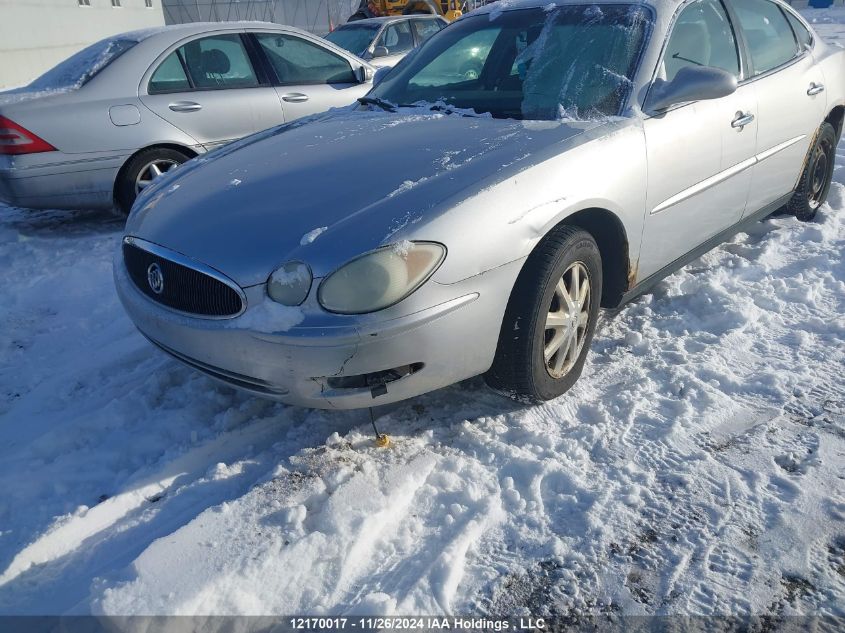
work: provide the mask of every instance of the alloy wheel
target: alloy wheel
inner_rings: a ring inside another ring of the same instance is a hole
[[[575,262],[567,268],[556,285],[545,323],[544,357],[547,371],[552,378],[559,379],[566,375],[576,363],[587,337],[590,313],[591,289],[587,267],[581,262]]]
[[[135,192],[136,196],[156,179],[179,165],[177,161],[169,159],[157,159],[152,161],[140,170],[135,182]]]

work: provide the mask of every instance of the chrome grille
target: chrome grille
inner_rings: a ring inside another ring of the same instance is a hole
[[[136,238],[125,238],[123,244],[123,254],[127,272],[139,290],[152,300],[177,311],[208,318],[224,318],[238,316],[245,308],[243,294],[233,282],[227,282],[223,276],[210,269],[203,271],[201,266],[176,253]],[[161,285],[153,283],[160,279]]]

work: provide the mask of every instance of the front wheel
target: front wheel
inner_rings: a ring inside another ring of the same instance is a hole
[[[504,318],[494,363],[484,378],[490,386],[513,397],[538,402],[552,399],[566,392],[580,376],[595,328],[602,292],[602,264],[599,249],[590,234],[576,227],[564,226],[556,229],[543,239],[528,258],[515,284]]]
[[[786,207],[787,212],[793,215],[798,219],[804,221],[809,221],[814,218],[819,208],[826,200],[833,176],[835,157],[836,133],[834,129],[829,123],[825,122],[821,126],[811,147],[805,166],[793,195]]]

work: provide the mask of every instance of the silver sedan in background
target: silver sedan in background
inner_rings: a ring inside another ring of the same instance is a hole
[[[413,49],[444,28],[448,23],[443,17],[432,15],[412,15],[408,16],[380,17],[353,21],[343,25],[326,35],[326,39],[368,61],[377,67],[393,67]]]
[[[345,50],[298,29],[265,23],[232,22],[228,23],[180,25],[122,34],[96,43],[63,62],[24,88],[0,94],[0,201],[28,208],[96,208],[116,205],[127,213],[138,193],[160,175],[199,154],[239,138],[297,118],[354,102],[372,87],[373,67]]]
[[[253,136],[163,179],[136,201],[115,266],[116,285],[128,314],[150,340],[180,360],[224,382],[254,393],[309,407],[350,408],[393,402],[481,374],[498,390],[534,401],[552,399],[571,387],[582,371],[601,307],[616,308],[726,238],[782,207],[801,220],[812,219],[828,194],[845,111],[845,50],[825,44],[793,9],[777,0],[662,0],[648,1],[514,0],[468,14],[441,31],[382,79],[357,109],[336,111]],[[455,61],[462,56],[482,61],[477,77],[455,76]],[[378,161],[378,178],[365,178],[349,167]]]

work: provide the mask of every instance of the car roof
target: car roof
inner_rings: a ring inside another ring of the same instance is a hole
[[[151,29],[128,32],[123,35],[130,37],[139,35],[141,39],[151,39],[155,38],[168,39],[178,38],[211,32],[232,30],[251,29],[267,29],[311,35],[306,32],[295,27],[264,21],[222,21],[220,22],[198,22],[168,25]]]
[[[348,22],[341,26],[360,24],[382,24],[411,19],[445,19],[441,16],[432,14],[407,14],[409,15],[389,16],[385,16],[361,19]]]

